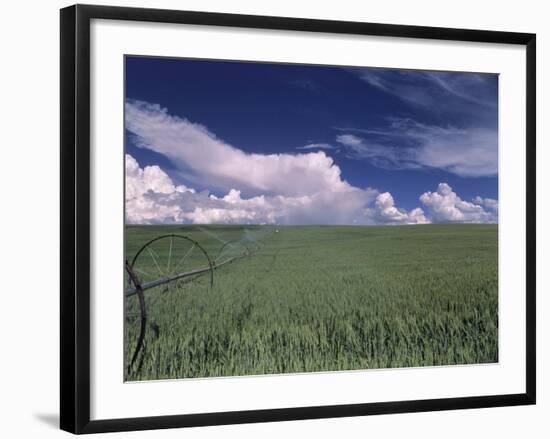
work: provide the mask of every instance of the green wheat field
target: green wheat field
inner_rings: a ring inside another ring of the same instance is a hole
[[[144,291],[148,316],[144,347],[138,359],[126,376],[128,381],[328,371],[489,363],[498,362],[498,225],[451,225],[377,226],[295,226],[272,228],[255,226],[126,226],[126,258],[131,261],[139,248],[149,240],[164,234],[184,235],[196,240],[214,260],[224,242],[230,242],[221,258],[230,256],[237,243],[245,242],[250,254],[215,270],[213,287],[208,273],[187,282],[178,281]],[[164,265],[173,266],[183,250],[158,245],[154,250],[141,253],[141,275],[144,282],[159,277]],[[138,298],[135,294],[125,299],[125,331],[126,365],[130,361],[139,333]],[[207,264],[204,254],[194,249],[187,262],[195,267]]]

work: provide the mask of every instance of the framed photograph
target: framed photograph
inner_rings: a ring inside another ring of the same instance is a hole
[[[535,38],[534,34],[195,12],[76,5],[61,10],[61,428],[74,433],[86,433],[535,404]]]

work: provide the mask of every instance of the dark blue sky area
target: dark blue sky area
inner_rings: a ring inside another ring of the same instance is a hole
[[[299,153],[322,150],[333,159],[342,171],[342,178],[354,186],[362,188],[372,187],[382,191],[390,191],[398,204],[408,209],[419,206],[418,198],[423,192],[436,190],[438,183],[446,182],[466,201],[478,196],[498,199],[497,159],[498,89],[498,76],[486,74],[442,73],[414,71],[280,64],[130,57],[126,57],[126,98],[159,104],[172,114],[202,125],[228,144],[250,153]],[[127,150],[142,165],[158,164],[174,178],[179,179],[172,163],[160,154],[135,146],[132,137],[127,135]]]

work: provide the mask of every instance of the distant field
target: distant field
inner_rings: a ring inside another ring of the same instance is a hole
[[[149,319],[141,370],[128,376],[128,380],[142,380],[225,376],[484,363],[498,362],[497,225],[422,225],[380,227],[329,226],[279,227],[279,232],[266,234],[254,254],[216,270],[212,289],[206,275],[188,283],[180,283],[146,291]],[[166,233],[185,234],[201,243],[209,254],[217,254],[223,241],[236,240],[248,234],[252,237],[262,234],[259,226],[127,226],[126,231],[126,256],[130,259],[147,240]],[[135,323],[137,300],[134,296],[127,300],[125,341],[128,360],[137,337],[138,327]],[[152,258],[147,271],[153,279],[156,261]]]

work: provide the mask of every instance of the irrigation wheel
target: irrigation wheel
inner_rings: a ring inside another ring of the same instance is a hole
[[[125,358],[127,378],[139,372],[146,349],[146,338],[145,334],[148,329],[152,330],[152,336],[158,336],[159,327],[150,319],[149,314],[156,301],[161,296],[171,291],[176,291],[184,284],[203,276],[212,286],[215,265],[204,248],[198,242],[184,235],[167,234],[157,237],[144,244],[137,252],[131,261],[127,261],[125,281]]]
[[[214,261],[216,264],[221,263],[225,260],[232,258],[239,258],[245,256],[250,256],[251,252],[250,248],[247,245],[242,239],[236,239],[238,240],[227,241],[222,245]]]

